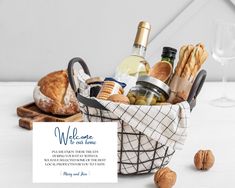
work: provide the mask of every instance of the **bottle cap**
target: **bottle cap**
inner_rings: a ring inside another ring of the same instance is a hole
[[[138,45],[142,46],[146,48],[148,42],[149,34],[151,29],[151,25],[147,22],[143,21],[141,21],[138,26],[138,28],[135,40],[134,45]]]
[[[138,26],[138,28],[144,28],[150,30],[151,28],[151,27],[150,23],[149,23],[145,21],[141,21]]]

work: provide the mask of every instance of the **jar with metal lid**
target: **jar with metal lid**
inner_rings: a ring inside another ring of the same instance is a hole
[[[156,105],[163,102],[166,102],[169,97],[170,91],[170,89],[168,85],[163,82],[162,81],[150,76],[143,76],[139,77],[136,83],[136,86],[130,89],[129,93],[127,95],[130,101],[130,104],[139,105]]]

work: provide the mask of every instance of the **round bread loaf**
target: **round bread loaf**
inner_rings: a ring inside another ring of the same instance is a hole
[[[37,85],[34,90],[33,96],[36,104],[41,110],[45,112],[50,113],[57,115],[72,115],[79,112],[79,105],[74,92],[71,87],[69,83],[68,78],[67,71],[62,70],[60,71],[53,72],[40,79]]]

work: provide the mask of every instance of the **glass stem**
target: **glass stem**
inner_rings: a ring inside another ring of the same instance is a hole
[[[226,94],[227,78],[226,73],[226,67],[227,63],[223,62],[222,65],[222,98],[226,98],[227,97]]]

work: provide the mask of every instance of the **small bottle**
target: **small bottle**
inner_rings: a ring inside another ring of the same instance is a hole
[[[146,75],[149,73],[150,67],[148,63],[145,59],[145,55],[148,41],[149,35],[151,28],[150,24],[147,22],[143,21],[139,23],[137,32],[133,47],[132,54],[121,62],[116,69],[115,76],[115,78],[121,82],[122,82],[126,83],[125,92],[126,95],[129,90],[129,89],[133,87],[136,83],[138,76],[142,75]]]
[[[163,47],[163,49],[161,57],[162,57],[161,61],[169,61],[167,62],[171,63],[173,69],[174,67],[174,62],[177,51],[176,49],[169,47]]]
[[[161,61],[156,63],[151,69],[149,73],[149,75],[164,82],[168,84],[170,80],[173,73],[174,63],[175,58],[177,51],[176,49],[169,47],[164,47],[163,50],[161,57],[162,57]]]

